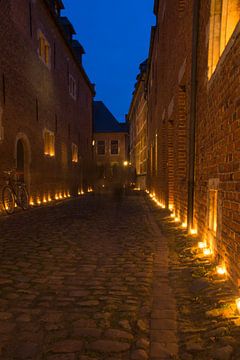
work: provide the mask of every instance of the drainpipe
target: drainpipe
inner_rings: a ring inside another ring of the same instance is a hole
[[[187,216],[188,222],[188,230],[193,227],[194,215],[194,197],[195,165],[195,139],[196,117],[197,89],[197,58],[198,46],[199,24],[200,0],[194,0],[193,5],[193,18],[192,41],[192,58],[191,81],[191,96],[190,115],[189,138],[189,163],[188,186],[188,212]]]

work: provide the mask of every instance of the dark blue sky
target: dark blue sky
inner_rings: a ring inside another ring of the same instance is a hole
[[[139,64],[147,58],[148,54],[151,25],[154,25],[153,6],[154,0],[67,0],[63,0],[66,8],[62,14],[69,17],[77,33],[76,37],[82,44],[86,52],[84,56],[84,66],[92,82],[96,84],[96,89],[97,93],[96,100],[103,100],[119,121],[124,121],[124,115],[128,112]]]

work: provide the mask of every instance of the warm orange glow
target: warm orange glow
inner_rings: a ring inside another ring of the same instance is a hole
[[[206,256],[208,256],[212,255],[212,252],[210,248],[204,248],[203,250],[203,254]]]
[[[29,202],[30,205],[33,206],[34,206],[34,201],[32,196],[31,195]]]
[[[39,205],[41,205],[41,200],[39,198],[37,201],[38,206]]]
[[[187,223],[185,222],[183,223],[182,224],[182,228],[187,228]]]
[[[175,214],[173,213],[171,214],[170,215],[171,218],[175,218]]]
[[[181,220],[177,217],[175,217],[174,220],[175,222],[179,222]]]
[[[59,198],[59,197],[56,193],[55,198],[57,201]]]
[[[207,245],[205,241],[200,241],[202,242],[198,242],[198,245],[199,249],[203,249],[207,247]]]
[[[227,273],[225,265],[218,265],[216,268],[216,270],[217,274],[222,275],[226,275]]]
[[[169,205],[169,210],[172,211],[173,209],[174,208],[172,204]]]
[[[190,228],[190,234],[193,235],[197,235],[197,229],[192,228],[191,230]]]
[[[51,202],[52,200],[50,194],[48,197],[48,202]]]
[[[237,298],[235,302],[236,302],[236,305],[238,313],[240,314],[240,298]]]

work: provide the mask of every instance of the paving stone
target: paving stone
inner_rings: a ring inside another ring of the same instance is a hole
[[[177,328],[177,324],[175,320],[163,319],[152,319],[151,322],[151,329],[154,330],[176,330]]]
[[[126,351],[130,349],[130,345],[131,344],[122,342],[107,340],[98,340],[96,341],[91,343],[87,345],[87,348],[94,351],[105,353],[115,353],[122,352]]]
[[[13,345],[16,339],[26,347],[22,349],[34,354],[32,358],[44,358],[54,360],[130,360],[133,356],[144,360],[149,351],[150,325],[151,314],[157,314],[153,319],[159,319],[156,309],[152,309],[152,298],[154,294],[154,305],[158,306],[159,297],[163,296],[161,304],[157,309],[167,309],[171,292],[169,288],[169,273],[167,269],[169,265],[166,238],[162,246],[162,236],[158,233],[153,233],[152,226],[146,216],[145,200],[140,197],[130,197],[123,200],[122,209],[116,217],[116,204],[109,195],[101,198],[85,197],[74,199],[56,206],[34,209],[28,212],[20,212],[4,220],[0,217],[1,258],[0,269],[1,276],[0,309],[0,328],[1,340],[6,344],[6,348],[17,351]],[[169,336],[168,332],[158,332],[158,336],[151,336],[157,342],[160,336]],[[170,339],[175,341],[176,337]]]
[[[148,339],[145,338],[141,338],[137,340],[136,344],[136,348],[140,349],[144,349],[147,350],[149,347],[150,343]]]
[[[148,355],[145,350],[141,349],[140,349],[133,351],[131,355],[131,359],[136,360],[147,360],[149,358]]]
[[[70,353],[79,352],[81,351],[83,346],[83,342],[78,340],[70,339],[66,340],[63,340],[58,342],[54,344],[50,347],[50,351],[54,353]]]
[[[133,339],[133,335],[125,331],[114,329],[109,329],[104,333],[104,337],[109,338],[124,339],[131,340]]]

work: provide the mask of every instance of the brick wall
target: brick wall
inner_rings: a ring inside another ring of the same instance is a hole
[[[240,248],[239,244],[240,224],[239,214],[240,206],[240,143],[239,139],[240,131],[240,110],[239,93],[240,87],[239,83],[240,65],[239,61],[240,49],[240,42],[239,29],[237,28],[223,54],[212,77],[208,80],[207,72],[208,66],[208,46],[210,9],[207,3],[202,3],[200,17],[201,17],[198,62],[198,82],[197,113],[197,141],[196,145],[197,153],[196,163],[195,218],[200,235],[213,242],[213,246],[220,259],[224,260],[231,275],[236,281],[240,277],[239,262]],[[209,193],[215,180],[218,193],[217,218],[217,232],[211,237],[209,230]]]
[[[148,96],[149,120],[148,125],[149,147],[154,148],[152,161],[151,158],[151,152],[149,150],[148,183],[149,189],[156,194],[160,201],[167,206],[173,207],[177,216],[179,216],[182,222],[186,222],[188,194],[187,192],[188,178],[188,149],[189,115],[191,88],[191,59],[192,37],[192,1],[186,1],[184,6],[179,7],[178,2],[171,0],[168,1],[160,0],[158,10],[156,15],[157,19],[157,24],[152,41],[150,52],[150,63],[148,83]],[[155,164],[151,172],[151,161]]]
[[[0,26],[0,106],[2,110],[2,125],[4,129],[4,138],[0,143],[0,172],[16,166],[16,149],[17,139],[21,139],[24,145],[25,159],[25,178],[32,196],[42,198],[45,193],[51,193],[53,198],[56,192],[70,191],[75,194],[84,180],[87,184],[86,164],[92,160],[92,101],[93,91],[90,83],[84,71],[74,57],[46,3],[42,0],[33,1],[23,0],[8,0],[0,2],[1,21]],[[39,42],[38,38],[39,30],[43,33],[51,47],[51,60],[50,68],[45,65],[38,55]],[[43,132],[45,128],[55,133],[55,157],[44,156]],[[69,73],[76,79],[77,92],[75,101],[69,94]],[[79,149],[79,163],[73,163],[71,151],[73,142]]]

